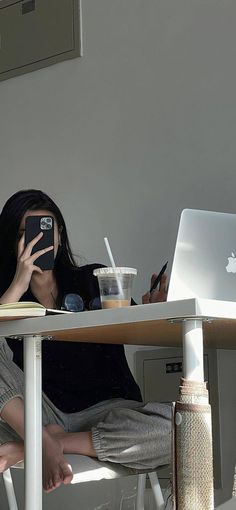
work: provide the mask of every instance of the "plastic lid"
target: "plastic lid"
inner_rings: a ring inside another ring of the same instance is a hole
[[[117,268],[109,267],[105,267],[101,268],[98,268],[93,271],[93,276],[107,275],[107,276],[116,274],[130,274],[137,275],[137,269],[128,267],[115,267]]]

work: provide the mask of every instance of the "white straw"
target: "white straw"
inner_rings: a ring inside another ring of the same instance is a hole
[[[108,254],[111,264],[111,266],[115,269],[116,267],[114,259],[112,253],[109,242],[107,237],[104,237],[104,240]]]
[[[112,269],[116,269],[115,261],[114,260],[110,246],[109,242],[107,237],[104,237],[104,240],[108,254],[111,264],[111,266],[114,268]],[[120,295],[124,296],[123,295],[123,291],[120,280],[119,279],[117,275],[115,273],[115,276],[119,291]]]

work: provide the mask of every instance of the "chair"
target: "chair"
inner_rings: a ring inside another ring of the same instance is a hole
[[[102,462],[87,456],[72,454],[66,454],[67,461],[71,465],[74,476],[71,484],[86,482],[90,482],[108,479],[114,479],[134,475],[138,476],[136,503],[136,510],[144,510],[144,505],[146,482],[148,476],[152,489],[156,510],[163,510],[166,508],[158,477],[156,471],[152,471],[144,470],[141,472],[135,469],[125,467],[119,464],[108,462]],[[3,473],[3,480],[8,500],[9,510],[18,510],[18,508],[11,473],[11,469],[24,469],[24,462],[20,462]],[[175,473],[175,444],[174,423],[175,403],[172,401],[172,421],[173,425],[172,432],[172,472]],[[176,509],[174,477],[171,484],[173,484],[171,502],[173,510]],[[162,470],[162,468],[158,468],[158,472]]]
[[[156,510],[164,510],[165,507],[164,500],[156,471],[150,472],[145,472],[141,473],[134,469],[124,467],[124,466],[117,464],[99,461],[86,456],[78,455],[66,455],[68,462],[72,467],[74,475],[72,482],[73,484],[77,483],[97,481],[107,479],[112,479],[134,475],[138,476],[138,481],[136,501],[136,510],[144,510],[144,501],[147,475],[149,478],[152,489],[156,508]],[[18,508],[11,473],[11,469],[24,469],[24,463],[22,462],[3,472],[3,479],[8,501],[9,510],[18,510]]]

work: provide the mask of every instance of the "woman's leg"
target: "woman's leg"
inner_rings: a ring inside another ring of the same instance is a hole
[[[63,428],[57,425],[49,424],[46,428],[49,433],[60,443],[63,454],[78,454],[93,457],[97,457],[97,453],[93,446],[92,435],[92,431],[78,432],[73,433],[69,432],[65,432]]]
[[[171,462],[172,415],[172,405],[151,402],[146,404],[120,399],[101,403],[82,412],[71,415],[71,428],[79,432],[66,432],[58,427],[49,426],[51,431],[61,444],[64,453],[74,453],[87,455],[97,458],[102,461],[108,461],[122,464],[135,469],[153,469]]]
[[[4,339],[0,339],[0,473],[24,458],[24,447],[23,443],[24,435],[24,413],[23,390],[23,373],[19,368],[12,360],[12,352]],[[66,484],[71,482],[73,475],[70,467],[63,455],[63,451],[60,444],[45,426],[43,430],[43,485],[46,491],[50,491],[56,488],[62,483]],[[54,407],[47,398],[43,398],[43,422],[46,426],[49,423],[56,423],[63,424],[63,414]]]
[[[23,460],[24,456],[24,445],[23,441],[24,433],[24,425],[22,407],[23,409],[23,402],[21,398],[17,397],[11,399],[4,407],[1,414],[0,431],[0,442],[4,444],[0,444],[0,472],[3,472],[11,466]]]
[[[85,455],[92,457],[97,457],[97,453],[94,448],[92,436],[92,427],[105,418],[110,410],[126,405],[128,406],[133,404],[136,407],[140,407],[142,403],[120,399],[113,399],[101,402],[82,411],[75,413],[67,414],[68,426],[66,432],[63,427],[59,427],[56,425],[49,424],[47,428],[62,444],[64,453],[71,453]]]
[[[5,339],[0,337],[0,472],[2,472],[12,465],[13,465],[23,459],[24,453],[23,437],[24,431],[23,393],[23,377],[22,373],[12,360],[13,356],[12,352],[9,348]]]
[[[168,404],[164,404],[156,402],[150,402],[137,409],[131,408],[115,409],[109,412],[103,420],[99,422],[92,429],[92,434],[93,444],[98,456],[99,460],[119,463],[135,469],[156,469],[157,467],[169,464],[171,460],[172,428],[172,406]]]
[[[2,421],[0,424],[0,439],[4,441],[4,425],[8,427],[8,440],[0,445],[0,472],[3,472],[11,466],[24,459],[24,407],[23,400],[19,398],[13,398],[4,407],[1,414]],[[63,454],[63,450],[58,440],[51,433],[46,425],[42,430],[43,438],[43,485],[45,490],[49,492],[60,486],[62,483],[66,484],[71,482],[73,475],[70,467]]]
[[[54,425],[48,425],[47,429],[61,442],[64,453],[71,453],[85,455],[92,457],[98,457],[98,453],[95,448],[93,439],[92,428],[100,422],[103,421],[112,410],[132,407],[137,409],[142,407],[143,403],[127,400],[116,398],[118,399],[112,399],[100,402],[82,411],[75,413],[67,414],[68,422],[67,432],[61,427]]]

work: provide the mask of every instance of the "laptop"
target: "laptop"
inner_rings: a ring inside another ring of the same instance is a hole
[[[236,214],[190,209],[184,209],[181,214],[173,262],[170,278],[167,301],[185,299],[194,297],[227,301],[236,301]]]

